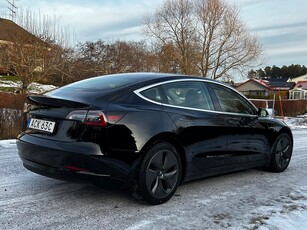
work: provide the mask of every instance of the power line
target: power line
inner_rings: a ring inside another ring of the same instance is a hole
[[[9,9],[9,15],[11,20],[13,21],[15,19],[17,10],[18,9],[17,4],[16,2],[19,0],[6,0],[9,5],[7,8]]]

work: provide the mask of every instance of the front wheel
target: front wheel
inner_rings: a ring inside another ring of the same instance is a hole
[[[181,162],[180,157],[177,151],[174,146],[166,142],[158,142],[150,147],[145,156],[142,162],[139,173],[138,178],[135,183],[136,183],[133,187],[132,195],[139,200],[154,205],[163,203],[167,201],[172,197],[176,190],[180,182],[181,174]]]
[[[290,162],[292,154],[293,148],[293,142],[290,136],[286,133],[281,133],[283,134],[279,135],[274,144],[271,155],[271,160],[270,164],[269,169],[274,172],[281,172],[285,170],[288,166]]]

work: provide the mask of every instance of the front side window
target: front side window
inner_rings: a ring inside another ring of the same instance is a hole
[[[191,108],[198,109],[209,110],[213,110],[213,104],[211,100],[210,96],[204,83],[202,82],[193,82],[186,81],[182,82],[177,82],[169,83],[165,84],[162,86],[166,95],[168,104],[176,106]]]
[[[255,115],[256,112],[252,105],[243,97],[238,93],[224,86],[217,84],[210,83],[210,87],[216,96],[222,111],[225,112],[233,113],[248,114]]]

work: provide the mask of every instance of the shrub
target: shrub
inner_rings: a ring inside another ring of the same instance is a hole
[[[27,94],[17,94],[4,92],[0,92],[0,108],[7,108],[21,110],[23,109],[23,106],[27,96]]]

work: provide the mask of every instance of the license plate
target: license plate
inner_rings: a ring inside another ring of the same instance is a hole
[[[28,120],[28,124],[27,127],[31,129],[43,131],[44,132],[53,133],[55,126],[56,122],[45,120],[31,118],[31,119]]]

